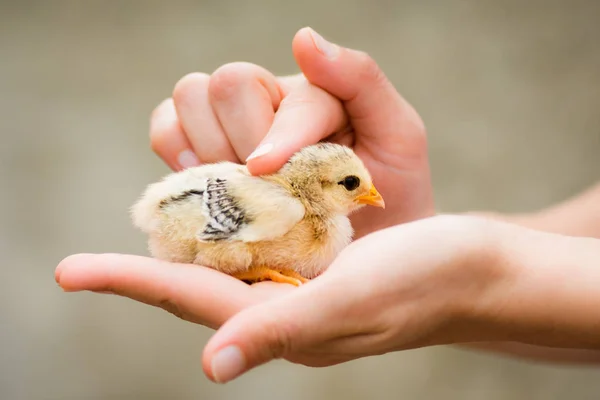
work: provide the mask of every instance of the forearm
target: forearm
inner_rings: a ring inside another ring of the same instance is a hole
[[[484,293],[471,305],[465,303],[471,314],[476,333],[472,341],[495,342],[469,346],[529,357],[567,361],[600,361],[600,337],[600,254],[600,239],[578,238],[526,230],[507,225],[500,228],[501,233],[493,251],[492,263],[495,270],[505,271],[503,278]],[[545,354],[540,347],[524,346],[520,344],[570,349],[582,349],[595,350],[590,353],[550,349]]]
[[[538,230],[572,236],[600,238],[600,184],[597,184],[579,195],[565,201],[549,208],[534,213],[505,215],[499,213],[485,212],[470,212],[471,215],[476,215],[519,225]]]
[[[477,343],[470,343],[465,346],[470,349],[485,351],[512,357],[517,357],[533,361],[566,364],[600,364],[600,351],[587,349],[557,348],[531,345],[515,342],[481,342]]]
[[[471,212],[470,214],[510,223],[537,230],[566,235],[582,237],[600,238],[600,184],[597,184],[581,194],[554,206],[535,213],[506,215],[486,212]],[[591,350],[565,349],[531,345],[515,342],[466,343],[467,348],[477,349],[542,361],[546,361],[566,363],[600,363],[600,350]]]

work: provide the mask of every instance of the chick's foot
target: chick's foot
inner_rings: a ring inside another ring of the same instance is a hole
[[[268,280],[275,282],[291,284],[295,286],[299,286],[309,281],[294,271],[286,269],[287,270],[276,270],[265,267],[254,267],[246,271],[232,275],[237,279],[253,283]]]

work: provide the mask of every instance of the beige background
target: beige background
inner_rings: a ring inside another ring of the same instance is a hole
[[[100,1],[0,1],[0,244],[1,286],[0,399],[336,399],[600,399],[599,370],[543,366],[445,348],[420,350],[367,359],[328,369],[312,369],[276,362],[224,387],[209,383],[202,373],[198,357],[212,331],[177,320],[165,312],[116,297],[87,294],[63,294],[53,281],[54,266],[66,255],[78,252],[123,252],[145,254],[144,238],[132,228],[126,211],[145,185],[168,171],[150,151],[147,134],[148,115],[155,104],[170,94],[173,84],[185,73],[196,70],[210,72],[223,63],[240,60],[255,62],[282,74],[296,71],[289,44],[296,30],[308,24],[336,42],[371,52],[398,88],[421,112],[429,130],[434,181],[438,206],[445,211],[480,209],[519,211],[538,209],[581,190],[600,178],[600,27],[600,1],[356,1]]]

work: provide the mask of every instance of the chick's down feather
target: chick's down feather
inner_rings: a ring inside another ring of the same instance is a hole
[[[293,156],[277,173],[258,177],[250,175],[245,166],[228,162],[204,165],[168,175],[160,181],[149,186],[131,210],[134,224],[148,235],[150,255],[166,261],[204,265],[246,281],[270,280],[298,285],[322,273],[336,256],[351,240],[353,232],[348,216],[352,212],[368,204],[383,207],[383,200],[371,182],[371,177],[359,158],[347,147],[331,144],[319,144],[304,148]]]

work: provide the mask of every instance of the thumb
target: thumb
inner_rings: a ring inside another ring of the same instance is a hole
[[[425,130],[422,120],[411,105],[402,97],[377,64],[369,55],[363,52],[342,47],[329,42],[311,28],[303,28],[296,35],[293,42],[293,52],[298,64],[308,81],[314,85],[323,89],[342,101],[351,123],[357,134],[357,140],[373,139],[385,147],[389,144],[401,142],[405,146],[415,140],[423,140]]]
[[[331,336],[332,324],[326,322],[332,320],[334,303],[324,301],[321,293],[317,294],[309,287],[310,285],[304,286],[286,296],[243,310],[225,323],[210,340],[203,352],[203,368],[206,375],[216,383],[225,383],[254,368],[275,359],[283,358],[307,345]]]
[[[273,122],[269,131],[258,147],[246,160],[248,169],[253,175],[269,174],[276,171],[283,166],[293,154],[305,146],[313,144],[334,133],[339,132],[349,124],[341,102],[329,93],[303,80],[288,93],[280,103]]]
[[[422,120],[413,108],[397,91],[373,59],[365,53],[330,43],[311,28],[303,28],[295,35],[292,46],[295,58],[309,84],[303,90],[306,94],[289,93],[288,105],[284,99],[271,128],[260,145],[247,161],[250,172],[256,175],[273,172],[280,168],[294,152],[309,144],[313,144],[347,125],[348,119],[355,132],[357,144],[376,145],[390,154],[421,157],[425,146],[425,130]],[[337,101],[333,103],[316,92],[314,88],[321,89]],[[342,104],[345,114],[339,113]]]

